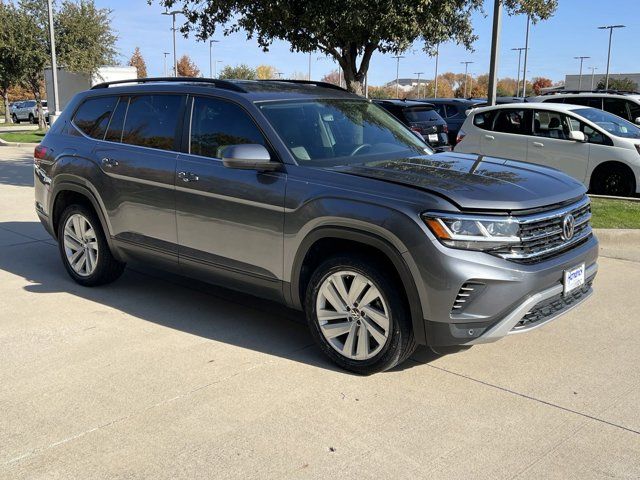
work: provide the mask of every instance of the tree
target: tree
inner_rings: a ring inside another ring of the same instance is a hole
[[[335,85],[341,86],[342,84],[342,79],[341,74],[339,70],[334,70],[329,73],[325,75],[321,78],[321,81],[334,84]],[[369,93],[371,97],[371,88],[369,92]]]
[[[277,77],[277,69],[270,65],[261,65],[256,68],[256,78],[258,79],[265,80],[272,79]]]
[[[194,30],[198,39],[205,40],[213,36],[217,28],[222,28],[225,36],[243,29],[249,38],[256,37],[259,45],[266,51],[275,39],[290,42],[292,51],[307,53],[317,51],[333,57],[342,66],[348,90],[360,93],[374,52],[399,54],[416,42],[423,42],[425,51],[433,54],[436,44],[451,40],[470,48],[475,38],[471,23],[472,12],[482,9],[484,0],[420,0],[409,2],[363,2],[359,0],[323,1],[263,0],[157,0],[168,9],[181,8],[187,19],[180,29],[185,35]],[[533,22],[550,17],[557,7],[557,0],[504,0],[507,12],[531,14]]]
[[[549,79],[544,77],[537,77],[533,79],[532,89],[536,95],[540,95],[541,91],[541,89],[546,88],[552,87],[553,86],[553,82]]]
[[[241,64],[233,67],[226,65],[222,70],[219,76],[220,79],[246,79],[251,80],[256,79],[257,75],[256,70],[252,68],[245,64]]]
[[[131,57],[128,64],[136,68],[137,78],[147,78],[147,72],[146,63],[140,51],[139,47],[135,47],[134,52]]]
[[[177,63],[177,72],[178,76],[183,77],[196,77],[200,76],[200,71],[194,62],[190,58],[187,54],[181,56]]]
[[[22,73],[21,62],[22,51],[21,36],[24,33],[20,31],[25,22],[20,18],[21,13],[13,3],[5,4],[0,2],[0,16],[3,20],[3,26],[0,30],[0,93],[3,98],[5,122],[9,123],[11,120],[9,109],[9,97],[10,89],[20,83]]]
[[[110,18],[111,10],[96,7],[93,0],[66,0],[61,3],[61,7],[54,15],[54,20],[56,39],[56,50],[60,65],[71,71],[80,73],[95,74],[100,67],[115,63],[116,54],[115,45],[117,37],[113,32]]]
[[[608,88],[613,90],[628,91],[638,91],[638,85],[632,80],[628,78],[614,78],[610,77],[609,80]],[[605,79],[603,77],[599,82],[596,89],[605,89]]]

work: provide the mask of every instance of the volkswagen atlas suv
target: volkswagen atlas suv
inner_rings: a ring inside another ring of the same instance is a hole
[[[119,278],[127,262],[143,261],[230,288],[273,300],[305,312],[309,327],[320,349],[339,366],[363,374],[386,370],[408,358],[419,343],[438,350],[479,344],[535,329],[567,312],[590,296],[597,269],[597,242],[590,225],[590,205],[583,184],[556,170],[520,162],[469,154],[435,153],[409,129],[374,103],[330,84],[298,81],[232,81],[170,78],[103,83],[75,97],[35,150],[35,208],[45,228],[57,239],[63,266],[75,281],[90,288]]]

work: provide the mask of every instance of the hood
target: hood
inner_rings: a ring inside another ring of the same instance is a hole
[[[523,210],[537,208],[560,203],[584,195],[586,189],[583,184],[557,170],[528,163],[477,155],[461,154],[453,152],[424,156],[414,157],[391,161],[373,161],[367,163],[335,167],[335,171],[399,184],[434,193],[445,198],[465,210]]]

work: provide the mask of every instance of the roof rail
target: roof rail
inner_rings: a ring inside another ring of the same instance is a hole
[[[300,84],[313,85],[321,87],[334,89],[344,91],[349,91],[344,88],[340,86],[328,82],[308,80],[284,79],[261,79],[257,81],[287,82],[285,83],[289,83]]]
[[[549,91],[541,94],[541,96],[546,96],[558,94],[568,94],[591,93],[596,93],[619,94],[640,94],[640,92],[628,90],[603,89],[595,89],[593,90],[559,90]]]
[[[91,90],[97,89],[108,88],[113,85],[133,83],[141,84],[158,82],[159,83],[169,82],[178,83],[200,83],[212,85],[218,88],[244,93],[248,92],[236,83],[224,80],[194,77],[155,77],[153,78],[142,78],[112,81],[100,83],[91,87]]]

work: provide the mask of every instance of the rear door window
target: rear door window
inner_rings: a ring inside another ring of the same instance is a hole
[[[605,98],[603,103],[604,103],[603,109],[608,112],[618,116],[625,119],[629,120],[629,115],[627,111],[627,103],[625,100],[616,98]]]
[[[111,119],[106,133],[105,140],[115,142],[121,142],[125,117],[127,112],[129,97],[120,97],[117,105]]]
[[[567,139],[569,133],[572,129],[572,126],[567,116],[558,112],[550,111],[536,110],[533,119],[533,131],[535,136],[559,139]]]
[[[526,135],[525,120],[525,111],[516,109],[502,109],[504,110],[499,110],[493,124],[493,131],[504,133]]]
[[[176,136],[181,118],[180,112],[184,101],[184,96],[178,95],[171,95],[157,94],[155,95],[143,95],[131,97],[126,115],[122,137],[122,143],[164,150],[177,150]]]
[[[88,98],[78,109],[73,118],[73,122],[75,126],[88,136],[93,138],[103,140],[110,117],[117,103],[117,97],[113,96],[104,96],[106,97]]]

